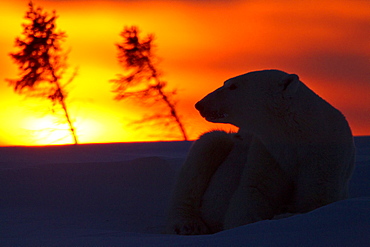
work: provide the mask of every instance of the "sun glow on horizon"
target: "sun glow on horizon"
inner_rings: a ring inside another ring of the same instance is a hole
[[[98,143],[182,140],[175,127],[170,129],[160,125],[141,126],[129,124],[158,109],[141,106],[132,101],[113,101],[112,85],[109,81],[124,72],[117,62],[115,43],[122,41],[119,35],[124,26],[136,25],[142,32],[141,37],[151,33],[155,35],[156,54],[161,60],[158,66],[163,73],[163,79],[168,82],[168,90],[177,89],[178,111],[183,120],[190,139],[195,139],[204,132],[213,129],[233,129],[228,125],[217,125],[205,122],[194,108],[194,104],[205,95],[220,86],[228,78],[254,70],[275,68],[298,74],[304,83],[326,100],[345,114],[355,135],[370,135],[370,81],[370,52],[368,31],[370,26],[370,3],[362,0],[346,1],[323,0],[316,4],[308,0],[298,1],[194,1],[143,1],[79,1],[37,0],[33,3],[50,13],[55,9],[58,16],[56,29],[66,32],[67,38],[62,48],[70,51],[68,60],[69,68],[66,78],[78,67],[78,74],[68,88],[68,104],[80,143]],[[21,145],[71,144],[72,140],[67,126],[63,122],[64,118],[49,113],[50,102],[25,98],[15,94],[7,84],[4,78],[17,78],[17,70],[8,54],[14,50],[14,41],[21,33],[28,0],[16,0],[0,2],[0,21],[7,24],[0,27],[1,44],[0,59],[0,119],[0,146]]]

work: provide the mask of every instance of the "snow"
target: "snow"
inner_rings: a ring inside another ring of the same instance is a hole
[[[72,146],[26,147],[0,147],[0,246],[370,246],[370,137],[356,137],[357,157],[356,166],[350,186],[350,199],[331,204],[308,213],[277,220],[267,220],[210,235],[196,236],[181,236],[161,234],[165,221],[166,212],[171,192],[178,171],[192,142],[171,142],[116,144],[99,144]]]

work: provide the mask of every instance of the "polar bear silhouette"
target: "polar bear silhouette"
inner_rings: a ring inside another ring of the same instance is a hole
[[[173,194],[166,229],[167,233],[187,235],[200,234],[209,234],[262,220],[271,219],[278,215],[288,213],[304,213],[348,197],[348,185],[354,166],[354,151],[353,136],[344,115],[316,94],[300,81],[298,76],[277,70],[263,70],[248,73],[227,80],[224,85],[202,99],[194,106],[206,120],[215,123],[228,123],[239,127],[238,133],[228,133],[221,131],[214,131],[204,134],[192,145],[187,158],[181,169]]]

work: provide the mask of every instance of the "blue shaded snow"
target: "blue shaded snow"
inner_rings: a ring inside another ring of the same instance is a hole
[[[168,203],[177,172],[185,158],[191,142],[173,142],[83,145],[74,146],[34,147],[0,147],[0,246],[7,246],[370,246],[370,137],[355,137],[357,151],[356,166],[350,185],[350,199],[331,204],[308,213],[277,220],[267,220],[210,235],[196,236],[178,236],[161,234],[164,224]]]

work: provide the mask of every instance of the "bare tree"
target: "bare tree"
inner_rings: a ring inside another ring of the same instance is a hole
[[[167,121],[170,119],[170,123],[176,123],[182,135],[184,140],[188,140],[186,132],[181,120],[180,119],[176,109],[176,103],[173,99],[173,97],[176,93],[176,91],[169,92],[165,90],[167,83],[161,79],[161,74],[157,67],[157,59],[153,53],[153,35],[148,35],[145,40],[140,40],[139,36],[139,31],[137,27],[133,26],[131,27],[125,27],[123,31],[120,35],[123,39],[122,43],[116,44],[118,51],[118,60],[120,64],[125,70],[126,74],[124,75],[119,74],[117,79],[110,80],[114,84],[114,88],[113,92],[116,93],[115,99],[120,100],[131,97],[137,98],[142,102],[155,102],[155,104],[164,103],[168,110],[168,114],[155,114],[148,116],[136,123],[138,123],[160,119]]]
[[[61,82],[67,68],[67,56],[68,52],[64,52],[60,44],[65,40],[66,36],[65,32],[57,31],[55,22],[57,18],[55,10],[50,14],[46,12],[40,7],[35,8],[31,0],[28,5],[30,9],[26,12],[25,19],[30,22],[22,24],[24,29],[21,37],[16,38],[15,45],[19,50],[9,54],[18,66],[20,71],[19,75],[20,79],[6,79],[14,88],[15,92],[29,96],[45,98],[51,101],[53,105],[53,109],[58,105],[63,110],[66,121],[69,125],[69,129],[75,144],[78,144],[76,132],[69,114],[66,102],[67,95],[66,86],[73,80],[77,73],[77,69],[73,74],[65,83]]]

